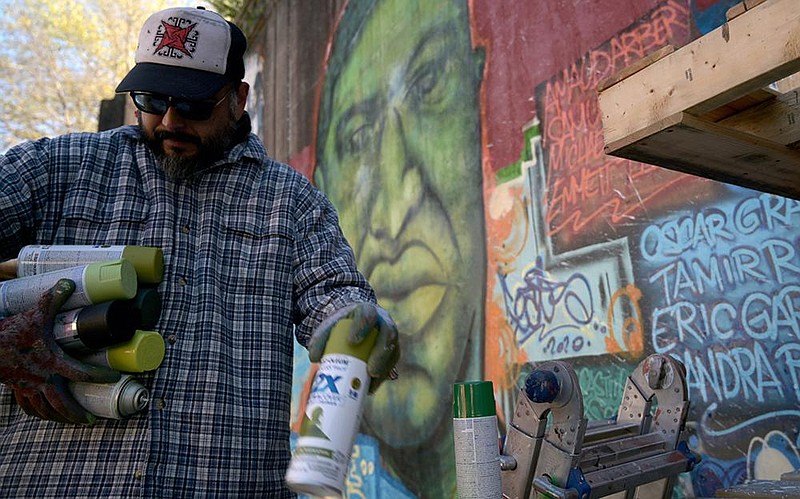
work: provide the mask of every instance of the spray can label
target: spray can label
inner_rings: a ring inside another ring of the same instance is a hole
[[[492,381],[472,381],[474,382],[455,383],[453,387],[453,425],[457,491],[459,498],[468,499],[498,498],[502,496],[502,484],[499,451],[499,443],[496,412]]]
[[[95,262],[121,259],[126,246],[119,245],[115,246],[105,246],[97,245],[91,246],[69,245],[56,246],[57,250],[51,250],[52,245],[30,245],[22,248],[18,255],[18,266],[17,273],[20,277],[40,274],[63,268],[84,265]]]
[[[84,308],[80,308],[67,311],[57,315],[54,320],[53,336],[57,343],[65,350],[74,351],[88,350],[80,339],[78,331],[78,315]]]
[[[87,294],[85,286],[85,266],[79,266],[43,274],[14,279],[0,283],[0,314],[6,314],[10,315],[22,312],[35,305],[43,294],[49,290],[59,279],[64,278],[71,279],[76,285],[76,289],[64,306],[64,309],[80,307],[91,304],[91,300]]]
[[[321,496],[342,494],[345,489],[345,481],[353,445],[360,422],[364,398],[368,393],[369,379],[365,362],[352,356],[340,354],[326,354],[322,359],[311,390],[293,456],[286,477],[288,485],[298,492]]]
[[[100,417],[112,419],[122,419],[145,409],[148,405],[149,395],[148,390],[130,375],[123,374],[118,382],[110,383],[70,382],[68,386],[71,393],[79,404],[88,411]]]
[[[470,418],[453,418],[456,465],[456,472],[458,496],[464,499],[471,498],[478,499],[494,497],[500,497],[502,491],[499,456],[499,448],[496,416],[487,416]]]

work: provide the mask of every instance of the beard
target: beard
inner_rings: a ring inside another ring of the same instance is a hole
[[[158,131],[151,133],[144,128],[141,117],[138,118],[140,128],[145,142],[153,152],[159,165],[167,176],[173,180],[188,180],[200,169],[222,158],[226,149],[230,146],[237,129],[237,123],[232,113],[226,125],[204,139],[195,135],[180,132]],[[192,155],[176,154],[169,154],[164,150],[163,143],[167,138],[191,143],[197,146],[197,153]]]

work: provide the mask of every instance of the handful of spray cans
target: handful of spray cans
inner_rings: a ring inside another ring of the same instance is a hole
[[[117,370],[124,374],[118,382],[109,384],[70,382],[70,391],[84,408],[99,417],[122,419],[145,409],[149,401],[149,391],[131,375],[156,369],[164,359],[165,347],[162,336],[153,330],[161,311],[161,298],[155,287],[163,278],[163,254],[159,248],[136,246],[33,245],[22,248],[17,259],[0,264],[0,278],[16,277],[0,283],[0,315],[16,314],[34,306],[42,295],[60,279],[67,278],[76,283],[76,289],[54,320],[54,339],[67,353],[84,362]]]

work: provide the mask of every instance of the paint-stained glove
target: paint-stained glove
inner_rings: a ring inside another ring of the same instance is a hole
[[[352,319],[352,328],[349,333],[348,342],[352,344],[359,344],[366,338],[372,329],[378,329],[377,337],[367,362],[367,370],[371,378],[369,393],[373,393],[385,379],[397,379],[397,372],[394,368],[400,356],[400,349],[397,329],[393,320],[385,310],[379,306],[368,302],[363,302],[346,306],[336,311],[320,323],[314,332],[308,344],[309,357],[312,362],[319,362],[324,352],[328,339],[335,324],[345,318]]]
[[[54,318],[61,307],[75,290],[75,282],[62,278],[50,290],[43,294],[36,306],[26,311],[0,320],[0,382],[12,390],[19,405],[27,414],[44,419],[67,423],[92,424],[96,417],[81,407],[68,390],[68,380],[76,381],[105,383],[118,381],[120,373],[106,368],[87,365],[65,354],[55,341],[53,334]]]

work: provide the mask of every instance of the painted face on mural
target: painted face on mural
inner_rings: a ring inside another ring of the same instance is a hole
[[[485,249],[478,107],[479,57],[471,50],[467,8],[450,1],[385,0],[378,3],[343,61],[328,102],[329,116],[321,116],[318,146],[318,160],[315,181],[338,208],[344,233],[354,247],[359,266],[374,286],[381,304],[394,316],[401,334],[403,354],[398,365],[400,380],[386,384],[368,400],[364,422],[377,437],[396,447],[413,446],[425,441],[443,418],[452,416],[452,383],[466,375],[466,363],[480,365],[482,359],[473,353],[482,330],[485,289]]]

